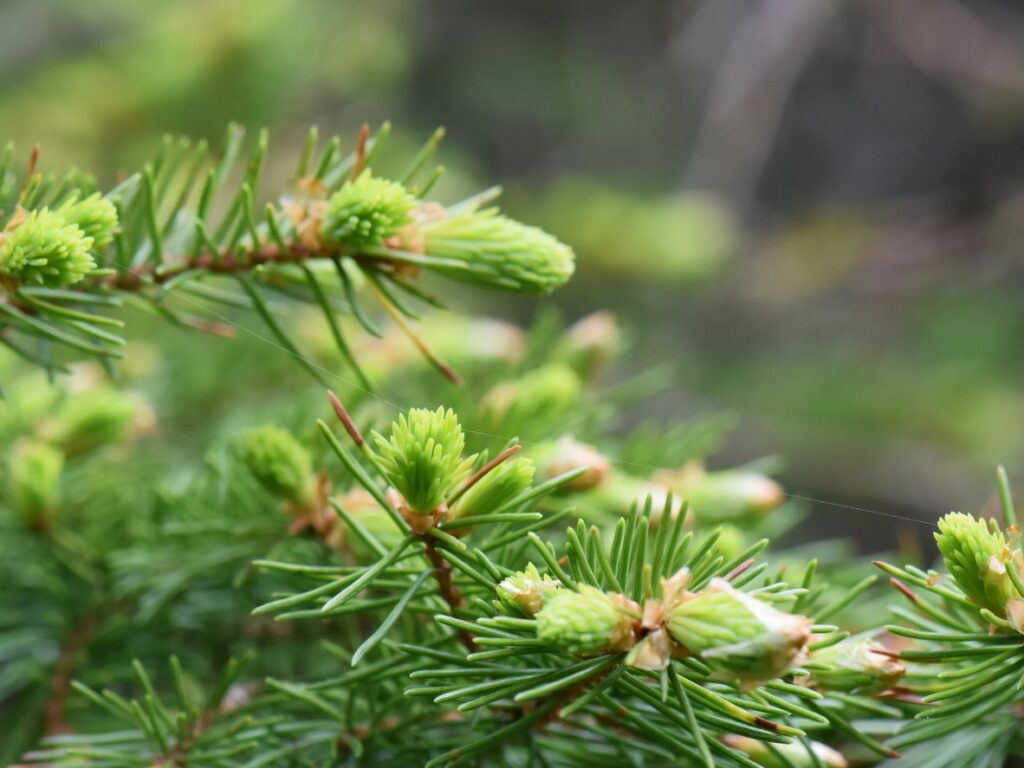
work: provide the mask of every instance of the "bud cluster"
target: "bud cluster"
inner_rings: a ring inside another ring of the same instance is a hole
[[[664,668],[672,657],[697,656],[713,667],[717,677],[748,687],[779,676],[806,658],[806,645],[810,638],[811,619],[786,613],[734,588],[722,578],[713,578],[707,587],[695,593],[685,590],[688,573],[685,569],[662,583],[661,600],[648,600],[642,608],[620,594],[603,592],[591,586],[582,586],[576,591],[558,588],[557,583],[543,578],[533,569],[508,578],[498,587],[499,598],[528,614],[537,614],[537,638],[579,655],[630,650],[628,664],[647,669]]]
[[[77,283],[97,266],[92,253],[110,244],[118,222],[116,210],[110,202],[97,193],[84,199],[70,198],[55,211],[45,208],[15,214],[0,241],[0,274],[23,285],[58,288]]]

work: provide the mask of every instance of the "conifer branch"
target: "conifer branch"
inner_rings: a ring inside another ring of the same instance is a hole
[[[387,130],[372,139],[365,125],[352,153],[341,155],[336,137],[313,164],[317,138],[312,131],[292,183],[262,209],[256,203],[268,147],[268,133],[261,132],[245,164],[241,163],[243,131],[231,125],[220,163],[208,162],[205,143],[167,140],[156,159],[103,195],[92,181],[73,173],[62,176],[35,172],[36,152],[24,186],[16,193],[10,148],[0,161],[0,189],[10,190],[0,206],[0,340],[26,358],[50,370],[72,352],[99,358],[120,357],[124,338],[103,328],[111,319],[99,311],[106,303],[116,307],[119,294],[131,294],[151,304],[155,311],[187,327],[204,324],[167,306],[169,294],[200,307],[253,308],[283,347],[319,377],[292,339],[264,294],[317,306],[324,314],[344,358],[356,367],[335,315],[350,313],[372,334],[377,330],[360,304],[359,287],[365,285],[396,324],[449,380],[459,379],[407,322],[416,315],[391,295],[389,283],[430,303],[435,299],[410,283],[423,271],[510,291],[547,292],[564,282],[573,272],[572,250],[546,234],[482,208],[483,196],[448,207],[421,197],[412,180],[436,148],[439,135],[433,136],[400,182],[376,176],[369,164]],[[24,342],[49,341],[40,355]],[[241,296],[230,285],[232,278],[241,282]]]

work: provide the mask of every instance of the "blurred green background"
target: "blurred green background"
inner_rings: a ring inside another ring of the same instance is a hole
[[[437,193],[446,200],[494,182],[505,184],[508,212],[549,229],[578,249],[578,277],[550,300],[569,320],[606,307],[632,328],[627,371],[666,365],[673,385],[623,419],[680,419],[712,407],[734,411],[741,419],[719,460],[727,465],[767,454],[784,456],[786,487],[809,496],[922,518],[985,503],[997,461],[1024,476],[1024,253],[1024,9],[1016,2],[937,0],[725,0],[625,3],[602,0],[519,0],[509,3],[304,0],[177,0],[173,2],[36,0],[0,4],[0,133],[26,151],[39,142],[43,167],[79,166],[109,183],[153,153],[163,133],[184,133],[218,143],[228,120],[270,128],[274,146],[290,161],[310,124],[354,138],[360,125],[390,119],[411,150],[440,123],[449,129],[441,160],[449,170]],[[225,371],[259,367],[271,352],[251,336],[226,344],[155,327],[169,342],[152,345],[222,393]],[[831,529],[891,543],[892,521],[822,504],[817,517]],[[526,323],[540,308],[536,303],[468,292],[458,306]]]

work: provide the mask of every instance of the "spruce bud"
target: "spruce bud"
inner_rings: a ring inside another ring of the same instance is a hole
[[[409,512],[415,515],[429,515],[437,512],[446,498],[468,475],[475,457],[463,458],[464,434],[454,411],[440,407],[434,411],[415,408],[400,416],[397,422],[393,423],[389,440],[375,432],[371,435],[379,453],[379,463],[389,483],[400,493]]]
[[[112,241],[119,222],[116,206],[97,192],[83,199],[73,196],[67,200],[57,209],[57,213],[69,224],[75,225],[88,237],[92,239],[92,248],[96,250],[106,247]]]
[[[545,476],[551,478],[581,467],[586,467],[588,471],[559,487],[563,490],[570,491],[586,491],[600,486],[607,478],[611,470],[610,461],[594,447],[576,440],[570,436],[563,436],[553,446],[543,463]]]
[[[729,734],[723,737],[724,744],[745,754],[764,768],[848,768],[849,764],[842,754],[824,744],[817,742],[808,742],[811,752],[801,742],[773,743],[770,749],[766,743],[751,738]]]
[[[422,226],[426,252],[432,256],[455,261],[465,266],[438,267],[452,278],[482,283],[513,291],[536,293],[547,293],[566,282],[574,272],[574,254],[570,248],[542,230],[518,222],[501,215],[495,207],[486,210],[470,209],[425,222]]]
[[[987,608],[1001,617],[1006,615],[1006,605],[1015,592],[1006,569],[1013,566],[1004,535],[994,519],[977,519],[970,515],[954,512],[946,515],[938,521],[939,533],[935,534],[935,538],[948,570],[965,595],[980,607]]]
[[[311,503],[316,491],[316,482],[309,452],[286,430],[275,426],[268,425],[251,429],[242,437],[241,455],[250,472],[267,491],[283,499],[305,505]]]
[[[78,282],[97,266],[90,253],[93,242],[80,228],[65,221],[61,215],[47,209],[29,212],[16,228],[4,233],[0,248],[0,272],[28,286],[63,287]]]
[[[815,687],[842,692],[865,694],[869,695],[881,692],[893,686],[905,673],[905,667],[886,653],[884,647],[867,635],[851,637],[812,653],[810,659],[813,671],[811,682]]]
[[[68,396],[55,415],[41,423],[39,434],[50,442],[59,445],[67,455],[82,453],[119,442],[129,431],[137,419],[145,418],[147,407],[131,394],[107,387],[103,387],[74,393]]]
[[[64,460],[63,452],[44,442],[30,439],[24,439],[17,442],[10,451],[8,461],[8,496],[14,509],[31,525],[46,527],[56,515],[59,495],[59,482]]]
[[[526,615],[531,616],[537,614],[561,587],[561,581],[552,578],[546,574],[542,575],[533,563],[529,563],[524,570],[517,572],[501,581],[497,588],[497,595],[503,603],[520,611]]]
[[[492,424],[509,427],[522,423],[527,426],[531,421],[555,419],[577,403],[582,389],[582,383],[577,374],[569,367],[561,364],[550,364],[530,372],[517,379],[501,382],[485,394],[479,408]]]
[[[585,380],[592,380],[602,372],[618,352],[622,344],[621,333],[615,318],[610,312],[599,311],[588,315],[579,320],[569,328],[559,348],[563,357]]]
[[[523,492],[531,486],[535,472],[533,462],[528,459],[513,459],[504,462],[489,472],[464,493],[449,512],[448,519],[455,520],[481,514],[493,512]]]
[[[348,181],[328,199],[323,216],[320,233],[324,241],[340,244],[356,249],[380,244],[412,221],[412,212],[416,204],[416,198],[399,183],[375,177],[367,170],[356,179]]]
[[[692,480],[684,481],[680,494],[689,501],[696,519],[703,523],[733,522],[764,515],[781,505],[785,499],[785,492],[777,482],[759,473],[743,470],[721,471],[696,473]]]
[[[782,612],[750,595],[737,590],[725,579],[713,578],[707,588],[684,599],[670,610],[666,623],[667,629],[675,640],[716,668],[719,678],[736,681],[747,687],[767,679],[778,677],[800,658],[810,635],[811,619]]]
[[[548,598],[542,609],[536,614],[538,639],[560,647],[573,654],[590,654],[608,650],[625,650],[631,646],[633,639],[632,627],[634,620],[629,616],[627,602],[620,596],[611,596],[591,586],[581,586],[578,592],[567,589],[560,589]]]

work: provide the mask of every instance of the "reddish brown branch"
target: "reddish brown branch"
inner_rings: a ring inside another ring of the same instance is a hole
[[[425,555],[433,567],[435,580],[437,581],[441,596],[448,605],[450,614],[454,616],[457,610],[464,605],[464,600],[459,590],[454,584],[451,564],[438,553],[435,541],[428,533],[421,537],[423,542]],[[472,633],[464,629],[457,629],[457,636],[460,642],[468,651],[472,652],[476,650],[476,644]]]
[[[342,255],[344,248],[323,245],[312,247],[299,242],[292,242],[283,250],[276,244],[268,243],[242,256],[229,250],[219,254],[205,250],[174,267],[158,270],[159,265],[145,264],[126,273],[104,277],[100,280],[101,284],[121,290],[136,290],[147,282],[162,284],[188,271],[199,269],[216,274],[233,274],[250,271],[253,267],[265,265],[298,263],[313,258],[329,258]]]
[[[103,617],[100,612],[89,612],[82,617],[69,634],[62,646],[50,677],[51,694],[43,709],[45,731],[47,735],[57,735],[69,732],[65,717],[65,704],[70,693],[76,658],[92,639]]]

